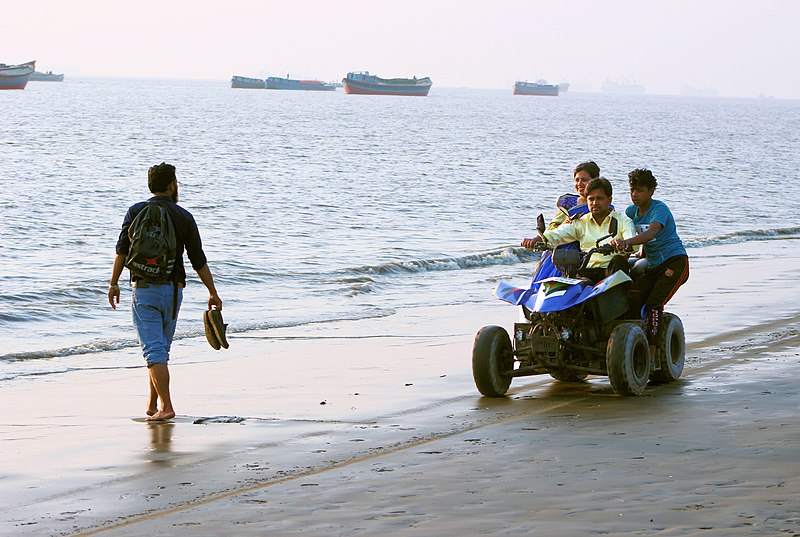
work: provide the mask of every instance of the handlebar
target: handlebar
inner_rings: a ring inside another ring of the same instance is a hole
[[[584,258],[587,263],[589,258],[593,253],[598,253],[602,255],[610,255],[615,253],[615,251],[609,243],[601,246],[597,246],[589,250],[581,253]],[[542,241],[537,241],[526,248],[528,248],[537,251],[553,251],[556,247]],[[634,252],[633,248],[620,253],[625,254],[631,254]],[[533,239],[525,239],[529,241]]]
[[[580,269],[586,268],[590,259],[592,254],[597,253],[604,255],[610,255],[616,253],[611,245],[605,244],[607,245],[598,246],[589,250],[585,253],[580,266]],[[620,253],[622,255],[628,255],[632,254],[635,250],[631,249]]]

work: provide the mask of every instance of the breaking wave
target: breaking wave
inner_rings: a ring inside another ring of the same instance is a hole
[[[345,285],[349,284],[359,288],[355,292],[372,290],[376,276],[422,273],[432,271],[442,271],[465,270],[497,265],[512,265],[520,263],[529,263],[539,259],[539,252],[516,246],[506,246],[479,253],[460,256],[392,261],[375,265],[366,265],[343,269],[345,275],[331,280]],[[746,230],[713,236],[684,239],[684,246],[691,248],[699,248],[723,244],[731,244],[754,241],[800,238],[800,227],[774,229]]]
[[[102,353],[124,349],[138,347],[138,340],[129,338],[123,338],[114,340],[97,341],[90,343],[60,348],[3,354],[0,354],[0,362],[15,362],[19,361],[65,357],[79,355]],[[373,308],[373,309],[330,315],[324,315],[314,318],[298,318],[281,321],[248,322],[238,323],[234,329],[229,329],[227,334],[245,333],[247,332],[332,322],[384,317],[394,314],[394,309],[385,308],[381,309]],[[204,330],[190,329],[176,333],[174,340],[200,337],[204,337]]]
[[[508,246],[484,252],[455,257],[445,257],[429,259],[394,261],[381,264],[355,267],[345,270],[348,272],[357,274],[380,275],[410,273],[418,273],[430,271],[444,271],[470,269],[496,265],[509,265],[533,261],[539,258],[540,253],[520,247]]]
[[[687,240],[682,240],[685,246],[691,248],[698,248],[716,245],[742,243],[744,242],[800,238],[800,227],[792,227],[790,228],[747,230],[740,231],[708,237],[691,238]]]

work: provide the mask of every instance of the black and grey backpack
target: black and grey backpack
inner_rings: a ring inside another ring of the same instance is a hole
[[[133,275],[155,284],[162,284],[170,282],[175,264],[177,253],[177,244],[175,230],[167,207],[154,201],[149,201],[146,205],[134,218],[129,227],[128,234],[130,241],[130,249],[125,261],[125,265]]]

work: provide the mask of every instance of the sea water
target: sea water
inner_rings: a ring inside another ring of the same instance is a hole
[[[232,337],[270,328],[391,315],[402,308],[487,301],[500,278],[525,283],[539,254],[518,247],[521,238],[533,235],[536,214],[553,215],[555,198],[572,190],[572,168],[581,161],[596,160],[614,187],[616,208],[628,206],[627,173],[638,166],[651,168],[659,181],[656,198],[666,201],[676,216],[679,233],[693,254],[725,267],[725,256],[715,254],[714,246],[734,243],[756,258],[769,241],[800,238],[800,199],[794,182],[800,168],[800,101],[566,93],[557,98],[511,96],[511,90],[433,89],[427,98],[346,95],[342,92],[302,92],[230,89],[225,81],[69,79],[59,84],[32,83],[23,91],[0,93],[0,168],[4,190],[0,203],[0,381],[68,370],[71,362],[87,364],[104,351],[135,348],[126,271],[122,281],[122,302],[116,312],[107,303],[107,285],[123,215],[131,204],[148,198],[146,168],[163,160],[177,166],[181,204],[195,215]],[[189,277],[176,338],[203,336],[201,316],[208,294],[187,263]],[[142,364],[139,359],[111,364],[122,368]]]

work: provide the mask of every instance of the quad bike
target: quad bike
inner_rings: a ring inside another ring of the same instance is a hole
[[[678,379],[683,371],[685,355],[685,336],[681,320],[675,314],[663,313],[658,340],[653,356],[639,315],[631,314],[628,292],[633,279],[621,269],[594,285],[591,281],[576,277],[580,270],[586,267],[593,253],[610,254],[611,246],[599,244],[617,233],[617,220],[612,218],[609,235],[597,240],[595,247],[586,252],[553,248],[543,240],[544,220],[539,214],[537,228],[543,241],[536,249],[551,251],[554,263],[565,276],[544,279],[536,293],[500,282],[495,293],[499,298],[522,307],[524,322],[514,323],[513,340],[504,328],[497,326],[484,326],[475,336],[472,359],[473,377],[478,390],[483,396],[500,397],[505,395],[513,378],[548,373],[556,380],[568,382],[582,381],[589,375],[608,376],[614,392],[624,396],[641,395],[649,381],[655,384],[671,382]],[[638,266],[630,272],[636,278]]]

